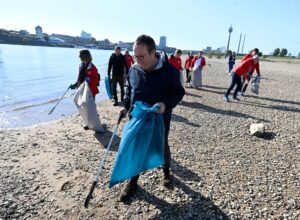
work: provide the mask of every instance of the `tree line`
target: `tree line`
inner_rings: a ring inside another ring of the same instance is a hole
[[[288,54],[288,50],[285,48],[279,49],[281,48],[276,48],[273,53],[273,56],[278,56],[283,57],[287,55]]]

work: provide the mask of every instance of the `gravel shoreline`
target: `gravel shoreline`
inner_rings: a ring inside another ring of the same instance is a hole
[[[223,102],[223,95],[229,83],[230,77],[225,74],[227,65],[224,59],[207,59],[208,64],[203,71],[203,88],[198,90],[187,87],[184,99],[173,111],[170,137],[173,183],[171,188],[162,187],[162,170],[157,169],[146,172],[140,178],[138,192],[127,205],[118,201],[119,194],[124,184],[108,189],[108,183],[125,120],[121,124],[106,163],[104,174],[100,179],[98,187],[88,209],[83,208],[83,203],[96,172],[97,167],[111,136],[120,107],[113,107],[110,101],[101,102],[97,107],[100,114],[101,122],[108,127],[105,135],[83,130],[83,122],[80,116],[76,115],[54,122],[21,129],[0,129],[0,219],[300,219],[300,213],[300,102],[300,62],[273,62],[261,61],[260,68],[263,76],[259,96],[252,94],[249,87],[245,97],[239,102]],[[259,137],[251,136],[249,130],[250,124],[258,122],[263,123],[266,127],[265,136]]]

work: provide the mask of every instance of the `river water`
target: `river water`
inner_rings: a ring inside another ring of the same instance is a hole
[[[56,108],[52,114],[48,115],[49,112],[71,83],[75,83],[77,76],[80,62],[79,55],[79,48],[73,48],[44,47],[34,46],[8,45],[0,44],[0,128],[11,128],[28,126],[41,123],[56,120],[74,114],[77,110],[73,100],[74,90],[69,90],[65,97]],[[112,51],[91,49],[90,51],[93,58],[93,62],[96,66],[101,76],[100,88],[100,93],[96,97],[96,103],[107,98],[103,79],[107,74],[107,64]]]

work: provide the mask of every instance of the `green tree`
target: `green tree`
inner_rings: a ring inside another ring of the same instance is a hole
[[[280,48],[276,48],[273,53],[273,56],[278,56],[280,52]]]
[[[227,50],[225,53],[226,56],[230,56],[228,55],[233,53],[232,52],[231,50]]]
[[[288,52],[286,48],[282,48],[280,52],[280,56],[282,57],[286,56]]]

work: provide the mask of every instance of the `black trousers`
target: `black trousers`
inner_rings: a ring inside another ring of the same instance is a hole
[[[191,79],[190,72],[190,70],[188,69],[186,69],[186,82],[189,83]]]
[[[238,92],[240,91],[242,83],[241,85],[241,77],[239,76],[234,72],[232,74],[232,79],[231,84],[225,94],[225,96],[227,96],[228,97],[231,91],[235,86],[236,84],[236,88],[234,92],[233,97],[236,97]]]
[[[168,139],[170,127],[170,124],[172,112],[171,110],[167,111],[163,114],[163,116],[165,127],[165,140],[164,157],[165,163],[163,167],[164,171],[165,172],[169,172],[171,160],[171,156],[170,147],[168,143]],[[136,175],[130,179],[130,182],[137,183],[138,179],[139,179],[139,175]]]
[[[124,97],[124,78],[123,74],[119,75],[113,75],[112,78],[112,86],[113,94],[113,98],[115,102],[118,102],[117,91],[117,84],[119,83],[120,88],[121,92],[121,102],[123,101]]]
[[[246,77],[244,74],[242,77],[242,85],[240,89],[241,89],[241,92],[245,92],[247,88],[249,83],[245,83],[246,81]],[[249,82],[252,77],[252,74],[251,73],[247,73],[251,76],[249,76],[249,79],[250,77]]]

